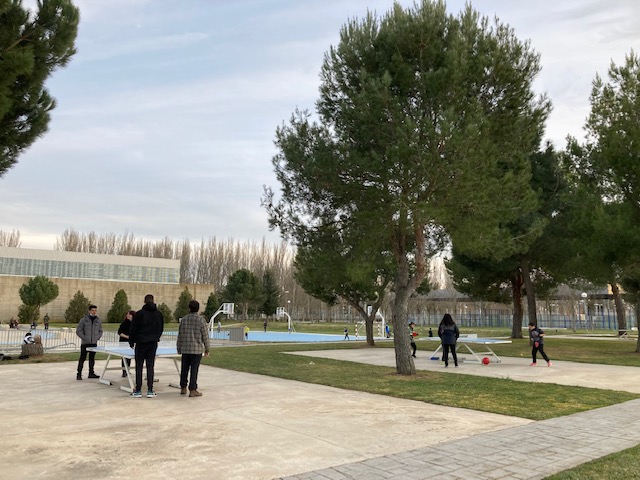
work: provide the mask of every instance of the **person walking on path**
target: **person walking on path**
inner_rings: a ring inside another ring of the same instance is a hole
[[[129,342],[131,322],[136,312],[131,309],[125,316],[119,327],[117,332],[119,337],[119,343]],[[122,366],[122,377],[127,377],[125,366],[125,360],[128,367],[130,367],[131,359],[127,358],[128,359],[122,358],[121,362]]]
[[[49,329],[49,326],[50,318],[48,314],[48,313],[44,316],[43,320],[44,324],[44,329],[47,330]]]
[[[76,334],[81,340],[81,351],[77,368],[77,380],[82,380],[82,371],[88,352],[89,362],[89,373],[88,378],[100,378],[94,372],[96,351],[87,352],[87,348],[96,347],[98,342],[102,336],[103,332],[102,323],[100,319],[97,315],[97,306],[90,305],[87,313],[79,322],[76,329]]]
[[[155,359],[158,343],[162,335],[164,327],[164,321],[162,313],[157,309],[153,295],[149,294],[144,297],[144,305],[134,316],[131,324],[129,338],[129,345],[135,349],[135,355],[136,383],[135,390],[131,393],[131,397],[138,398],[142,396],[141,392],[143,376],[143,367],[146,362],[147,380],[147,386],[148,388],[146,396],[150,398],[157,396],[153,389]]]
[[[206,358],[209,354],[209,340],[206,322],[198,313],[201,304],[195,300],[191,300],[188,305],[189,310],[189,314],[182,318],[179,327],[177,341],[177,351],[181,356],[181,368],[180,379],[181,395],[187,394],[187,385],[188,383],[189,397],[198,397],[203,395],[197,390],[198,386],[197,382],[200,363],[203,353]]]
[[[410,345],[412,349],[412,357],[416,359],[416,354],[417,346],[415,342],[415,337],[417,337],[418,333],[414,331],[415,325],[413,321],[409,323],[410,337]]]
[[[348,327],[345,327],[344,330],[344,340],[349,340],[349,338]]]
[[[459,337],[459,330],[449,313],[444,315],[439,327],[438,334],[441,339],[443,347],[443,354],[445,365],[445,367],[448,367],[449,352],[451,352],[454,362],[455,367],[458,367],[458,362],[456,350],[456,344]]]
[[[529,330],[529,334],[530,340],[532,344],[532,362],[530,366],[537,366],[537,353],[539,352],[547,363],[547,367],[553,365],[544,351],[544,339],[545,333],[542,329],[538,328],[536,324],[530,321],[528,325]]]

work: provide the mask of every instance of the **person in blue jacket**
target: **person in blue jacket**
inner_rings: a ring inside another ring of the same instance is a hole
[[[441,339],[443,348],[443,358],[445,363],[445,367],[448,367],[449,351],[454,360],[455,367],[458,367],[458,362],[456,350],[456,344],[459,337],[459,330],[449,313],[444,315],[439,327],[438,334]]]

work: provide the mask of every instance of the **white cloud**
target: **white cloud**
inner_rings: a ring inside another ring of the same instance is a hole
[[[353,16],[362,17],[368,9],[381,14],[391,8],[393,0],[324,0],[265,2],[260,0],[222,1],[184,0],[77,0],[82,12],[77,55],[67,68],[55,73],[48,86],[58,101],[47,136],[38,141],[0,181],[0,230],[20,229],[24,246],[53,247],[53,240],[67,228],[108,233],[133,232],[138,238],[222,238],[278,240],[277,234],[268,231],[267,215],[259,205],[263,184],[276,186],[271,163],[275,130],[297,108],[313,110],[318,95],[319,72],[324,52],[338,41],[340,27]],[[640,3],[633,0],[582,0],[523,2],[484,0],[474,7],[511,25],[521,39],[530,39],[534,49],[540,53],[543,69],[536,85],[540,92],[546,91],[555,106],[547,127],[547,136],[561,147],[567,134],[581,136],[591,85],[596,72],[605,75],[611,59],[620,64],[632,47],[638,50]],[[458,13],[464,6],[464,0],[448,1],[449,11]],[[402,0],[401,5],[413,6],[413,0]]]

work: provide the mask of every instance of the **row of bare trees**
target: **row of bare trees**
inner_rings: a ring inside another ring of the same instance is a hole
[[[290,313],[301,319],[317,319],[320,311],[322,317],[327,320],[344,316],[342,307],[330,307],[307,294],[295,280],[293,262],[295,255],[295,249],[283,242],[276,244],[259,241],[220,240],[214,237],[207,240],[203,239],[198,243],[191,243],[188,238],[178,241],[165,237],[159,240],[137,239],[133,233],[117,234],[112,233],[100,234],[92,231],[85,233],[72,229],[67,229],[56,240],[53,250],[64,251],[174,259],[180,260],[180,282],[187,284],[212,284],[216,291],[222,291],[231,275],[242,268],[246,268],[260,278],[269,269],[281,289],[281,305],[286,307]],[[451,282],[441,261],[437,261],[432,263],[431,274],[431,285],[445,286]],[[20,232],[16,230],[8,232],[0,230],[0,246],[20,247]]]
[[[0,230],[0,246],[7,247],[20,247],[21,243],[20,238],[20,231],[18,230],[6,231]]]

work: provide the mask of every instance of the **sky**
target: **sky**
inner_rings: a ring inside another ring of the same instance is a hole
[[[22,248],[53,249],[56,240],[66,229],[103,234],[133,234],[137,239],[158,240],[167,237],[176,241],[227,240],[280,242],[279,231],[269,231],[266,211],[259,205],[264,185],[278,188],[271,161],[276,152],[274,144],[276,128],[286,122],[297,108],[313,111],[318,95],[320,69],[325,51],[338,43],[340,27],[350,19],[363,17],[369,9],[380,15],[392,8],[391,0],[75,0],[81,12],[76,54],[66,68],[56,71],[46,84],[57,103],[47,133],[18,159],[18,163],[0,179],[0,231],[19,230]],[[510,25],[521,40],[528,40],[541,57],[542,71],[533,85],[537,93],[546,93],[553,105],[544,137],[563,149],[567,135],[584,138],[583,126],[589,111],[590,86],[597,73],[606,78],[610,63],[622,64],[631,50],[640,51],[640,3],[636,0],[476,0],[470,4],[481,13]],[[448,11],[458,14],[465,0],[447,1]],[[24,0],[26,6],[35,4],[35,0]],[[406,8],[414,2],[401,0]]]

